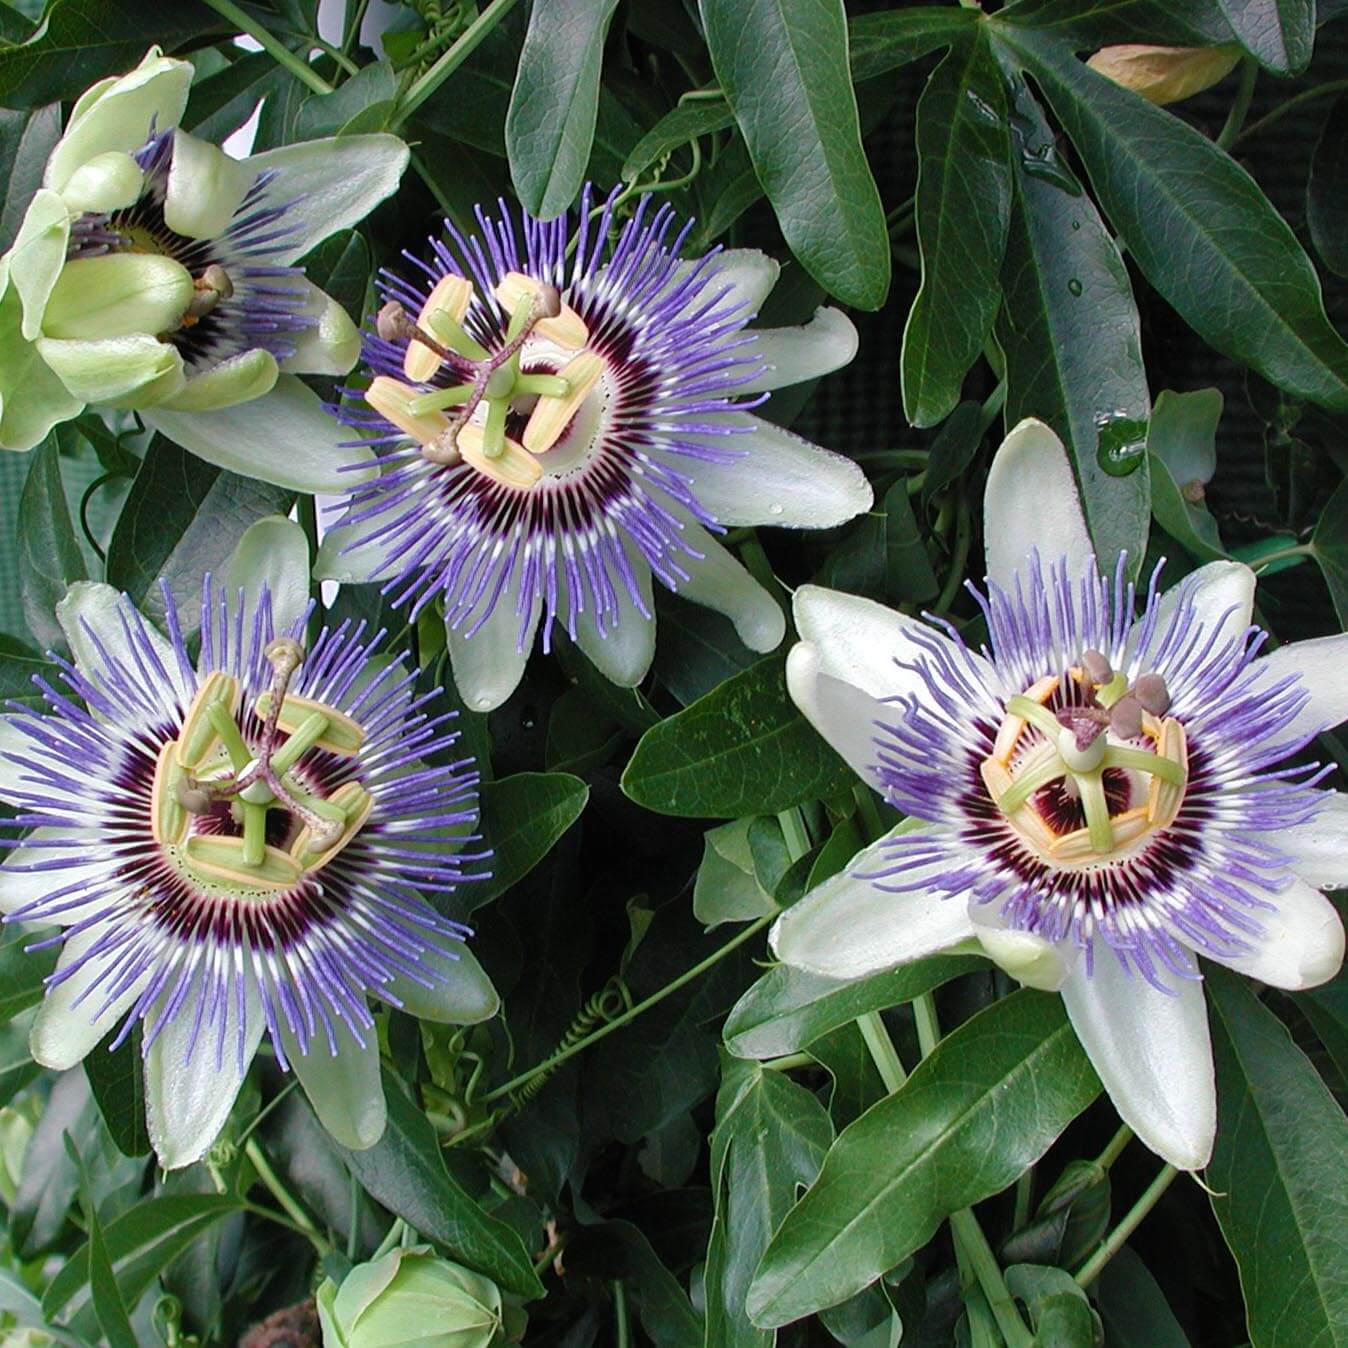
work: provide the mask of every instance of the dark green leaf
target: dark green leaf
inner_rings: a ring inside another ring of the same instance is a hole
[[[41,950],[27,951],[26,947],[41,937],[42,929],[27,925],[7,927],[0,935],[0,1022],[6,1022],[41,1001],[44,991],[44,979],[54,971],[59,948],[51,946]]]
[[[958,403],[965,375],[982,350],[1000,302],[999,274],[1006,243],[1011,190],[1010,149],[1003,78],[986,40],[977,29],[969,40],[958,42],[932,74],[917,106],[917,145],[920,166],[916,199],[916,227],[922,263],[921,284],[904,332],[901,362],[904,413],[914,426],[931,426],[944,419]]]
[[[59,104],[53,103],[31,111],[0,109],[0,180],[5,183],[4,204],[0,214],[0,251],[10,249],[33,194],[41,185],[46,161],[60,135],[61,120]]]
[[[1144,1263],[1130,1248],[1124,1247],[1111,1260],[1101,1275],[1095,1289],[1096,1301],[1110,1348],[1190,1348],[1189,1341],[1166,1301],[1164,1295]]]
[[[296,140],[316,139],[325,136],[380,131],[390,127],[398,81],[390,62],[383,60],[363,67],[330,94],[312,94],[301,104],[295,119],[293,135]]]
[[[1100,1323],[1084,1291],[1064,1269],[1026,1264],[1006,1268],[1005,1277],[1008,1291],[1027,1306],[1035,1333],[1035,1348],[1094,1348],[1103,1338]]]
[[[698,137],[712,134],[734,125],[734,116],[728,104],[719,99],[707,99],[677,105],[648,131],[629,155],[621,170],[624,181],[634,182],[647,167]]]
[[[1348,479],[1344,480],[1325,505],[1310,541],[1311,552],[1320,567],[1330,591],[1340,623],[1348,627]]]
[[[87,578],[84,563],[74,531],[62,481],[56,437],[52,435],[34,450],[19,507],[19,587],[28,629],[44,648],[64,646],[65,637],[54,612],[70,583]]]
[[[1232,41],[1230,26],[1217,0],[1186,0],[1181,6],[1167,0],[1038,0],[1017,0],[997,13],[994,22],[1022,26],[1036,37],[1067,39],[1079,49],[1115,43],[1146,42],[1181,45],[1206,46]]]
[[[981,16],[971,8],[924,6],[857,15],[850,20],[848,27],[852,79],[857,83],[887,74],[969,34]]]
[[[261,98],[294,79],[265,52],[247,53],[215,73],[194,77],[183,119],[184,127],[203,139],[220,142],[249,119]]]
[[[981,405],[975,401],[966,401],[957,406],[942,426],[932,443],[921,493],[923,501],[927,501],[953,483],[959,480],[975,457],[981,438],[982,422]]]
[[[526,1298],[541,1295],[543,1290],[520,1238],[513,1229],[485,1211],[444,1167],[435,1130],[418,1107],[408,1099],[397,1081],[389,1077],[385,1083],[389,1119],[382,1139],[367,1151],[343,1151],[353,1175],[375,1199],[457,1260],[487,1276],[506,1289]]]
[[[1081,64],[1067,46],[1022,41],[1017,34],[1016,47],[1044,91],[1082,159],[1101,204],[1141,271],[1198,334],[1222,353],[1241,361],[1284,389],[1337,410],[1348,409],[1348,347],[1326,319],[1317,275],[1295,236],[1248,173],[1193,127]]]
[[[144,1199],[129,1211],[108,1223],[103,1232],[106,1254],[125,1302],[134,1306],[153,1281],[168,1264],[219,1220],[242,1207],[242,1200],[232,1195],[169,1195]],[[89,1312],[89,1247],[83,1244],[52,1279],[43,1297],[43,1309],[51,1319],[70,1306],[66,1321],[86,1322]]]
[[[792,251],[822,286],[843,301],[868,310],[880,307],[890,281],[890,254],[883,207],[862,147],[856,103],[848,73],[846,24],[841,0],[700,0],[700,9],[716,74],[743,134],[758,175]]]
[[[568,1273],[611,1280],[616,1278],[629,1282],[635,1290],[640,1321],[655,1348],[683,1348],[703,1342],[703,1324],[681,1284],[660,1260],[647,1236],[632,1222],[613,1220],[584,1226],[568,1249]]]
[[[778,812],[811,799],[849,790],[854,776],[798,712],[787,694],[782,660],[769,657],[732,678],[683,711],[651,728],[642,738],[622,778],[623,791],[637,803],[661,813],[694,817],[730,817]]]
[[[481,790],[482,830],[492,853],[490,878],[464,886],[460,894],[469,911],[481,906],[527,875],[580,816],[588,798],[589,788],[582,780],[567,773],[522,773],[484,784]]]
[[[1069,1023],[1059,998],[1022,990],[988,1008],[945,1038],[897,1092],[877,1104],[838,1137],[814,1186],[786,1217],[769,1247],[749,1293],[748,1309],[755,1324],[782,1325],[850,1296],[926,1243],[950,1213],[982,1200],[1013,1182],[1099,1093],[1099,1083]]]
[[[111,1348],[138,1348],[137,1338],[132,1328],[125,1303],[111,1264],[102,1227],[99,1222],[96,1206],[90,1203],[87,1213],[89,1223],[88,1258],[88,1269],[94,1312]]]
[[[818,1038],[866,1013],[904,1004],[954,978],[987,967],[981,959],[971,956],[937,956],[903,967],[851,981],[827,978],[782,965],[768,971],[742,996],[728,1016],[723,1032],[727,1050],[736,1056],[766,1060],[801,1050]]]
[[[1306,1014],[1322,1044],[1341,1073],[1348,1079],[1348,980],[1336,979],[1329,983],[1296,995],[1295,1000]]]
[[[1306,1344],[1343,1345],[1348,1337],[1348,1194],[1328,1177],[1341,1174],[1348,1159],[1348,1121],[1313,1067],[1272,1012],[1263,1006],[1243,978],[1211,965],[1205,970],[1210,1000],[1219,1107],[1217,1141],[1207,1176],[1218,1221],[1239,1268],[1250,1337],[1254,1348],[1304,1348]]]
[[[1307,224],[1318,255],[1330,269],[1341,276],[1348,276],[1348,96],[1341,96],[1333,105],[1313,154],[1307,188]]]
[[[1314,40],[1316,17],[1315,0],[1218,0],[1237,40],[1263,66],[1274,74],[1286,76],[1302,73],[1310,59]]]
[[[659,635],[655,666],[657,679],[680,704],[687,706],[713,690],[716,686],[753,664],[758,658],[736,639],[733,627],[728,619],[702,606],[680,598],[674,592],[661,589],[656,597]]]
[[[113,1141],[126,1156],[141,1156],[151,1151],[145,1118],[144,1071],[141,1050],[142,1033],[139,1024],[116,1050],[109,1051],[109,1040],[97,1045],[86,1057],[83,1064],[91,1089]]]
[[[1197,560],[1206,561],[1227,557],[1214,520],[1202,502],[1204,484],[1212,476],[1216,461],[1215,438],[1224,400],[1218,390],[1209,389],[1183,393],[1166,390],[1158,396],[1147,431],[1147,447],[1151,472],[1152,512],[1157,522]]]
[[[196,0],[175,0],[171,6],[146,5],[142,0],[51,0],[40,24],[22,45],[0,49],[0,99],[9,107],[32,107],[58,100],[74,99],[99,78],[129,70],[141,60],[148,46],[156,43],[169,50],[189,39],[225,26],[216,13]]]
[[[718,159],[711,169],[699,177],[696,187],[702,200],[706,202],[701,228],[694,237],[694,250],[704,251],[733,225],[764,193],[743,142],[737,138]]]
[[[162,619],[164,604],[158,581],[165,580],[178,605],[185,630],[194,631],[199,618],[199,601],[203,573],[220,570],[249,526],[266,515],[288,512],[294,493],[217,468],[160,436],[154,437],[119,518],[108,549],[107,580],[129,594],[149,616]]]
[[[554,0],[533,9],[505,124],[506,145],[513,183],[524,207],[539,218],[552,219],[572,205],[582,186],[595,134],[604,39],[618,0]]]
[[[1036,415],[1054,428],[1070,452],[1099,559],[1107,569],[1124,549],[1137,566],[1144,555],[1150,510],[1146,460],[1129,474],[1114,477],[1101,466],[1100,455],[1122,446],[1142,445],[1150,399],[1141,351],[1139,318],[1124,264],[1099,215],[1057,155],[1053,134],[1023,84],[1016,89],[1013,123],[1015,194],[1004,276],[1005,304],[996,332],[1007,361],[1007,423]]]
[[[827,1113],[811,1093],[782,1074],[725,1057],[723,1061],[723,1081],[717,1096],[716,1125],[712,1137],[712,1184],[717,1208],[708,1249],[705,1285],[707,1308],[706,1348],[771,1348],[776,1334],[755,1328],[746,1317],[745,1297],[754,1272],[770,1238],[796,1197],[797,1186],[812,1183],[834,1135]]]

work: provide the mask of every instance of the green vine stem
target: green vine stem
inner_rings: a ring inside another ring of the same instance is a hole
[[[1133,1206],[1075,1275],[1075,1281],[1083,1288],[1088,1288],[1098,1277],[1110,1260],[1123,1246],[1180,1173],[1174,1165],[1166,1164]]]
[[[204,0],[208,5],[244,33],[255,40],[276,62],[316,93],[327,94],[333,92],[333,87],[301,58],[291,51],[262,24],[252,18],[231,0]]]
[[[514,6],[518,0],[492,0],[473,23],[462,33],[437,61],[408,88],[396,113],[395,124],[401,126],[472,53]]]

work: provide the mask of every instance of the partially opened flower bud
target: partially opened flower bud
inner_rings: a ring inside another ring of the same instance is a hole
[[[433,1254],[427,1245],[394,1250],[382,1258],[354,1267],[339,1287],[329,1279],[319,1288],[316,1298],[325,1348],[384,1348],[392,1344],[432,1344],[439,1348],[488,1348],[505,1342],[501,1291],[488,1279]]]
[[[1154,104],[1162,106],[1188,98],[1217,83],[1233,70],[1240,58],[1241,49],[1233,44],[1204,48],[1169,47],[1140,44],[1123,44],[1100,49],[1086,62],[1091,68],[1118,84],[1139,94]]]

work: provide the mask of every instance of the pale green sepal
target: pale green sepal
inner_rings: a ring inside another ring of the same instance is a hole
[[[324,409],[321,399],[294,376],[282,373],[270,393],[252,401],[201,414],[179,412],[155,407],[146,412],[145,421],[192,453],[225,469],[306,493],[343,493],[367,476],[374,453],[367,447],[341,446],[351,433]]]
[[[171,230],[190,238],[209,239],[223,234],[258,173],[246,164],[232,158],[217,146],[177,129],[175,133],[164,203],[164,220]]]
[[[124,76],[99,82],[77,100],[65,133],[49,158],[43,184],[60,192],[81,164],[109,150],[133,152],[146,143],[152,126],[160,132],[177,127],[185,108],[193,73],[191,63],[162,57],[157,47],[151,47],[138,67]]]
[[[133,156],[121,151],[107,151],[86,162],[77,169],[59,195],[72,214],[114,211],[131,205],[139,198],[145,176]]]
[[[89,341],[40,338],[36,345],[43,359],[72,395],[87,403],[136,408],[152,405],[160,399],[184,388],[183,359],[175,347],[144,333]]]
[[[395,191],[406,168],[410,153],[406,144],[394,135],[379,133],[346,136],[298,143],[255,155],[245,161],[253,173],[274,169],[279,175],[269,191],[274,198],[293,202],[285,214],[288,233],[274,261],[285,265],[300,258],[324,238],[365,218],[378,204]]]
[[[43,331],[48,337],[90,340],[141,333],[154,335],[176,330],[194,293],[193,280],[187,270],[171,258],[148,254],[121,253],[68,261],[53,288],[43,320]]]
[[[264,586],[271,595],[272,629],[274,635],[285,634],[303,614],[309,599],[309,554],[307,537],[299,525],[279,514],[255,521],[242,535],[221,576],[223,587],[233,605],[240,589],[244,592],[243,630],[252,631],[257,602]]]
[[[301,313],[313,320],[313,325],[296,335],[294,353],[281,362],[281,369],[291,372],[336,376],[344,375],[352,369],[359,357],[361,340],[359,330],[341,305],[321,290],[305,281],[306,298]]]
[[[453,1024],[475,1024],[491,1018],[499,1009],[500,999],[490,979],[466,945],[456,945],[452,957],[427,950],[420,955],[419,964],[430,971],[430,988],[400,974],[386,987],[390,1000],[396,998],[403,1010],[423,1020]],[[383,990],[376,988],[373,995],[383,996]]]
[[[231,357],[202,373],[189,377],[182,389],[160,402],[160,406],[169,410],[192,413],[210,412],[263,396],[275,386],[279,372],[277,362],[270,353],[259,347]]]
[[[22,306],[17,290],[10,288],[0,296],[0,448],[20,451],[30,449],[41,441],[54,426],[79,414],[84,404],[70,392],[42,358],[35,345],[23,339],[20,331]]]
[[[70,213],[60,195],[40,188],[28,208],[8,258],[8,277],[21,298],[23,309],[22,336],[30,342],[41,333],[44,312],[65,263],[69,235]]]

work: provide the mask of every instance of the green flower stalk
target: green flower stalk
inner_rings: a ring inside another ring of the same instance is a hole
[[[394,135],[357,135],[304,142],[239,160],[181,128],[194,67],[151,50],[131,73],[99,82],[78,99],[9,252],[0,258],[0,448],[25,450],[87,406],[132,410],[187,449],[224,467],[301,491],[332,490],[350,480],[339,468],[354,461],[318,399],[296,376],[346,374],[359,355],[359,332],[339,304],[307,280],[297,261],[327,236],[360,220],[396,188],[408,160],[407,146]]]
[[[493,1348],[506,1342],[505,1309],[499,1289],[490,1280],[459,1265],[435,1256],[427,1245],[395,1249],[383,1257],[355,1267],[338,1286],[328,1278],[315,1295],[325,1348]]]

